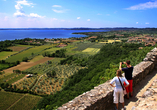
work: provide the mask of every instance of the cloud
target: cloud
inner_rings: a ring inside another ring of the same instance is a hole
[[[139,22],[136,22],[137,25]]]
[[[64,13],[65,11],[64,10],[60,10],[52,9],[54,12],[59,13]]]
[[[77,17],[77,19],[80,19],[82,17]]]
[[[106,14],[106,16],[110,16],[110,14]]]
[[[56,7],[61,8],[63,6],[58,5],[54,5],[51,7]]]
[[[155,2],[149,2],[143,3],[129,7],[130,8],[125,8],[128,10],[142,10],[146,9],[157,8],[157,1],[153,1]]]
[[[149,22],[144,23],[147,24],[149,24]]]
[[[23,11],[23,6],[29,6],[33,8],[34,6],[34,4],[33,3],[29,3],[29,2],[25,0],[20,0],[22,1],[16,1],[17,4],[15,5],[16,13],[15,11],[14,16],[19,17],[26,17],[39,18],[43,18],[46,16],[41,16],[37,14],[33,13],[31,13],[28,15],[25,14],[25,11]]]
[[[23,5],[32,6],[33,4],[34,3],[29,3],[25,0],[21,1],[17,1],[16,0],[17,4]]]
[[[29,13],[31,14],[27,16],[29,17],[38,18],[44,18],[46,16],[41,16],[37,14],[33,13]]]
[[[90,21],[90,19],[87,19],[87,21]]]
[[[53,5],[52,8],[53,6],[52,10],[56,13],[64,13],[68,10],[61,7],[63,6],[59,5]]]
[[[14,14],[14,16],[19,17],[26,17],[27,16],[24,12],[20,12],[18,9]]]

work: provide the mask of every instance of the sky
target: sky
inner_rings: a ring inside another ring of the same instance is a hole
[[[0,0],[0,28],[78,28],[82,27],[89,28],[104,28],[125,27],[146,28],[148,27],[153,28],[157,28],[157,0]]]

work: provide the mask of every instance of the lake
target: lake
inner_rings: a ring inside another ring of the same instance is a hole
[[[28,38],[34,38],[32,39],[36,38],[38,39],[51,38],[49,39],[56,38],[54,39],[59,38],[65,38],[78,37],[76,38],[81,37],[85,37],[86,35],[77,34],[73,34],[71,33],[78,32],[106,32],[110,30],[0,30],[0,41],[9,40],[21,39]]]

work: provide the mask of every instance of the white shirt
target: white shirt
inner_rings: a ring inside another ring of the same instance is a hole
[[[123,85],[124,81],[128,86],[129,84],[129,83],[126,79],[125,77],[119,77],[119,79],[118,78],[117,76],[115,77],[111,80],[110,84],[114,84],[112,83],[115,82],[115,85],[117,89],[121,89],[122,87],[119,81],[119,80],[120,78],[120,80]]]

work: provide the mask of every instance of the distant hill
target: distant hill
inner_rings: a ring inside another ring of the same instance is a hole
[[[131,28],[127,27],[122,27],[108,28],[84,28],[80,27],[82,28],[0,28],[0,30],[127,30],[134,29],[138,29],[140,28],[129,27]]]

